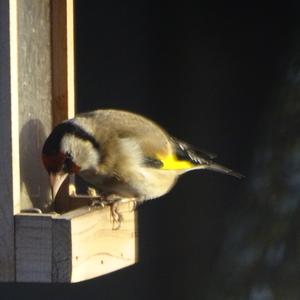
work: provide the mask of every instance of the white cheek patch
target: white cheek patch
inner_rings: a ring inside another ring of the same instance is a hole
[[[93,169],[97,168],[99,161],[99,155],[97,151],[92,147],[87,151],[83,147],[82,149],[74,154],[75,162],[76,164],[76,160],[78,162],[80,167],[81,167],[81,170]]]
[[[72,157],[73,162],[81,168],[81,170],[85,170],[93,168],[96,168],[99,162],[100,157],[98,150],[94,148],[94,147],[89,141],[81,139],[75,136],[70,134],[66,134],[63,138],[61,142],[61,151],[64,153],[69,153]]]

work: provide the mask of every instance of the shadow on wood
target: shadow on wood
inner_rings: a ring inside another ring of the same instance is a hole
[[[49,181],[48,175],[43,166],[41,157],[42,147],[46,137],[45,129],[41,120],[39,119],[30,119],[22,127],[20,131],[20,135],[19,139],[20,143],[20,168],[21,190],[21,209],[38,208],[45,212],[53,211],[52,202],[50,198]]]

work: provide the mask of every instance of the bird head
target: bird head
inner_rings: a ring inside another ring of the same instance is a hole
[[[44,143],[42,154],[42,159],[45,167],[49,175],[52,194],[54,200],[60,187],[69,174],[77,174],[82,171],[95,168],[99,161],[99,146],[94,137],[78,125],[69,121],[67,121],[56,126]]]

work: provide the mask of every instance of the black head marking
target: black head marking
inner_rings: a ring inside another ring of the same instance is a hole
[[[58,153],[60,149],[60,144],[62,139],[65,134],[70,134],[75,136],[83,140],[88,141],[92,144],[95,149],[99,149],[100,147],[99,143],[97,142],[93,136],[88,133],[78,125],[75,123],[68,121],[66,121],[56,126],[51,133],[45,142],[44,146],[43,147],[42,153],[46,155],[52,155]]]

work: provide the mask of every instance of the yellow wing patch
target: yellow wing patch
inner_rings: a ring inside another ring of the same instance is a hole
[[[158,157],[159,159],[163,164],[164,165],[160,168],[163,170],[186,170],[195,167],[195,165],[189,161],[183,160],[178,160],[178,159],[175,155],[169,154],[171,155],[164,156],[160,156]]]

